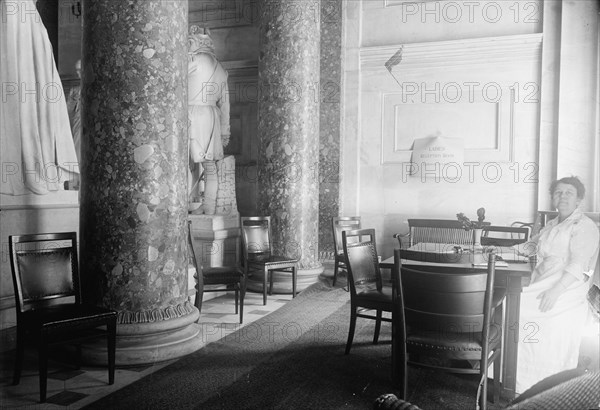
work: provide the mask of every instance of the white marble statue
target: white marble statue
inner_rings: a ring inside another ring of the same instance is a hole
[[[188,106],[190,143],[189,150],[191,165],[195,165],[190,173],[190,203],[198,202],[198,197],[202,196],[202,206],[192,212],[197,213],[212,214],[226,212],[227,207],[217,206],[217,197],[232,196],[235,204],[235,184],[233,184],[233,191],[228,193],[220,191],[232,189],[229,185],[222,186],[223,179],[216,173],[224,166],[218,162],[225,160],[223,148],[228,145],[230,136],[228,86],[228,74],[216,57],[214,50],[214,45],[208,29],[203,29],[197,26],[191,26],[188,40]],[[237,205],[234,210],[237,214]],[[232,157],[228,162],[234,161]],[[224,167],[230,169],[231,165]]]
[[[52,52],[52,48],[47,32],[37,11],[35,0],[16,0],[10,2],[0,1],[1,14],[0,23],[0,74],[3,91],[3,102],[0,106],[0,159],[2,166],[2,177],[0,183],[0,194],[12,195],[45,194],[63,189],[63,183],[76,177],[79,171],[76,152],[71,132],[64,91]]]

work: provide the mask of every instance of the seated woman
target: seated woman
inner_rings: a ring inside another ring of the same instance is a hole
[[[521,393],[537,382],[549,376],[577,366],[582,333],[589,312],[586,296],[598,254],[599,234],[596,224],[582,213],[579,206],[585,194],[585,188],[577,177],[568,177],[552,182],[550,189],[552,204],[558,211],[558,217],[550,221],[529,243],[518,246],[525,251],[537,254],[537,264],[532,274],[530,286],[524,288],[521,299],[516,392]]]

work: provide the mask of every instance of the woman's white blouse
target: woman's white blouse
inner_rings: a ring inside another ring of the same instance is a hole
[[[594,222],[577,209],[566,219],[560,223],[557,218],[551,220],[532,240],[537,246],[538,264],[536,268],[536,279],[566,272],[572,275],[580,281],[587,280],[593,273],[598,252],[599,242],[599,230]]]

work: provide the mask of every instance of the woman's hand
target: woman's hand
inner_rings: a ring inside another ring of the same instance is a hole
[[[545,291],[540,293],[537,297],[537,299],[541,299],[539,306],[540,312],[546,312],[552,309],[556,303],[559,297],[566,289],[561,283],[558,283],[551,288]]]

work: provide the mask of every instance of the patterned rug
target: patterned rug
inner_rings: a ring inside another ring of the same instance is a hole
[[[391,380],[391,324],[383,323],[379,345],[371,345],[375,322],[359,318],[351,354],[344,355],[350,313],[349,294],[340,287],[333,288],[323,280],[311,286],[294,299],[273,313],[134,383],[86,407],[90,409],[159,409],[163,408],[186,409],[370,409],[378,396],[384,393],[398,393]],[[424,409],[466,409],[475,408],[477,378],[446,374],[411,368],[409,372],[409,393],[408,400]],[[502,408],[507,403],[490,404],[489,409]]]

